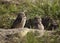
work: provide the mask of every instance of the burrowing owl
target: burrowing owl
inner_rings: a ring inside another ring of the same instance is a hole
[[[13,23],[12,27],[10,28],[23,28],[25,24],[26,20],[26,17],[24,12],[20,12],[19,14],[18,12],[18,15],[16,19]]]

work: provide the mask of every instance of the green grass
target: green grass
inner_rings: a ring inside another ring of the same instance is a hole
[[[60,43],[60,35],[58,33],[53,35],[49,35],[45,33],[46,34],[42,37],[37,37],[34,35],[35,34],[31,32],[27,34],[25,38],[22,39],[21,43]]]
[[[10,28],[13,22],[16,17],[18,12],[21,11],[22,11],[26,10],[27,12],[26,11],[27,17],[28,18],[33,18],[37,15],[39,15],[43,17],[46,15],[49,15],[51,18],[58,19],[59,21],[60,17],[60,2],[59,4],[60,0],[53,0],[53,2],[49,0],[38,0],[34,3],[30,2],[29,0],[25,0],[23,4],[23,2],[19,2],[21,3],[18,5],[11,3],[12,4],[7,3],[9,4],[1,4],[0,2],[0,27],[5,28]]]
[[[12,4],[1,4],[0,2],[0,28],[10,28],[13,22],[16,17],[18,12],[21,11],[22,11],[26,10],[27,12],[26,11],[27,17],[28,18],[33,18],[37,15],[44,17],[46,15],[48,15],[52,18],[60,20],[60,0],[50,0],[52,1],[46,0],[38,0],[34,3],[33,3],[28,0],[24,0],[24,3],[22,2],[21,1],[19,5],[14,4],[10,3]],[[59,36],[57,32],[55,35],[50,36],[46,35],[42,37],[38,38],[37,39],[33,33],[28,33],[30,34],[26,34],[28,35],[22,39],[21,43],[60,43],[60,34]],[[17,42],[20,43],[20,42],[21,41]],[[59,23],[59,25],[60,25],[60,24]],[[59,29],[60,31],[60,28]]]

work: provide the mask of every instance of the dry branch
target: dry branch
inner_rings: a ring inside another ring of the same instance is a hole
[[[29,32],[34,32],[32,33],[37,32],[38,32],[40,36],[43,36],[45,32],[52,33],[54,33],[54,31],[48,31],[44,30],[34,29],[22,28],[16,28],[12,29],[0,29],[0,43],[15,43],[14,39],[15,40],[18,40],[20,38],[16,39],[17,37],[15,39],[15,35],[18,34],[19,34],[19,36],[23,37]]]

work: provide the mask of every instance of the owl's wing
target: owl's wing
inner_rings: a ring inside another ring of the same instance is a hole
[[[11,28],[15,28],[19,23],[21,23],[22,18],[21,17],[17,17],[15,21],[14,20],[13,24]]]

